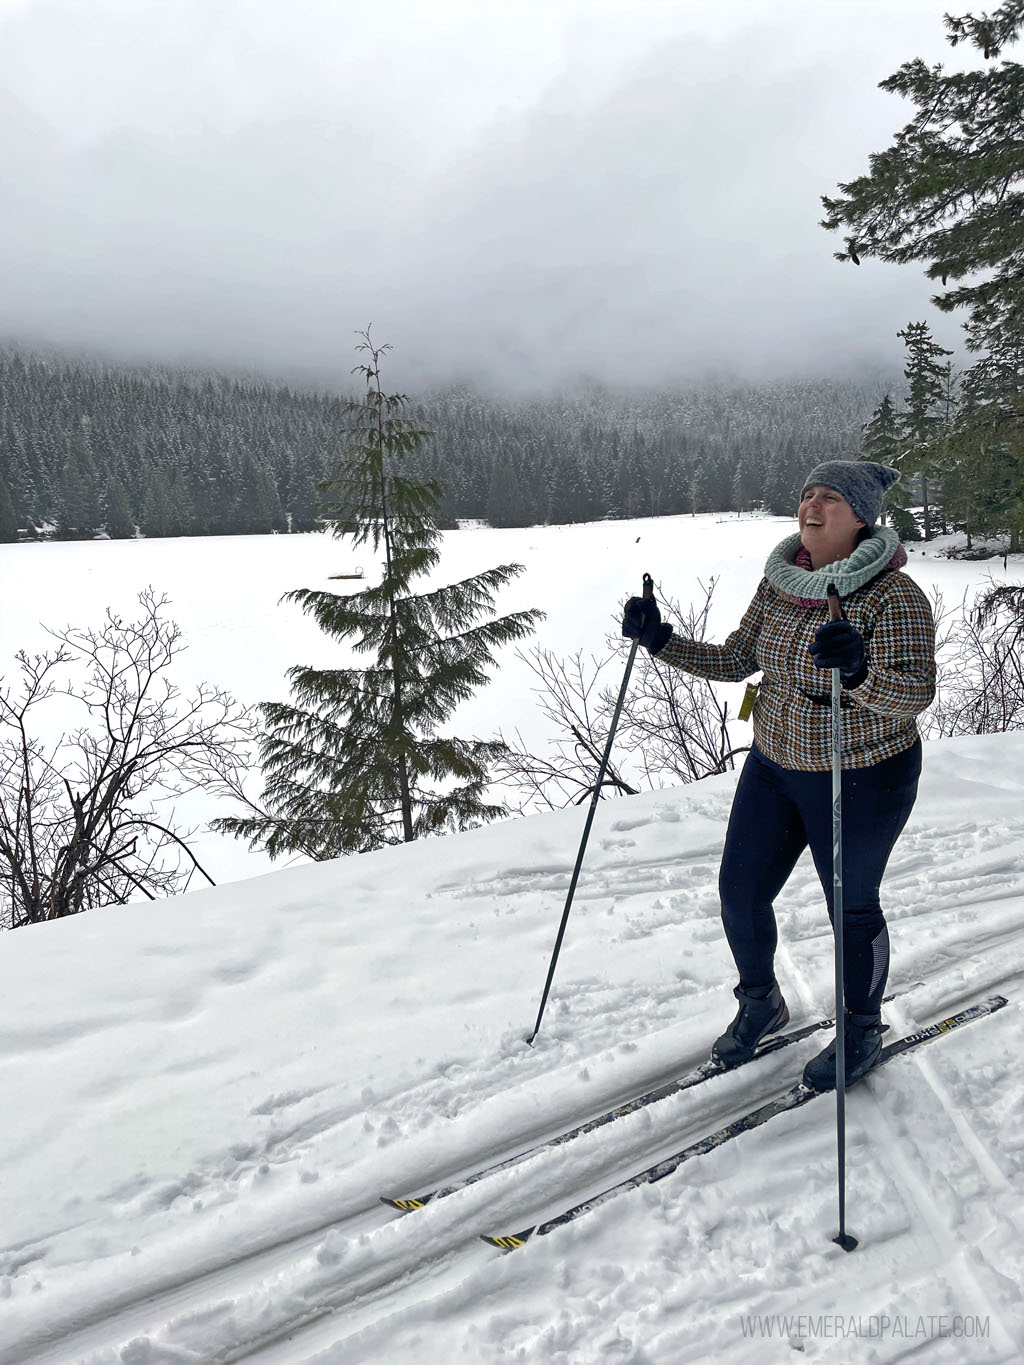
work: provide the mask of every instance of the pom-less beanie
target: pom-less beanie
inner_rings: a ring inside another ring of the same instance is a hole
[[[844,461],[836,460],[823,462],[810,471],[804,483],[801,496],[812,486],[824,486],[839,492],[853,509],[859,519],[870,528],[877,522],[884,493],[900,479],[899,471],[887,466],[863,461]]]

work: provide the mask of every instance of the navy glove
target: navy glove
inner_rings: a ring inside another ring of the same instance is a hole
[[[661,622],[660,611],[654,598],[631,597],[625,604],[622,628],[623,637],[637,640],[653,655],[661,650],[673,633],[671,625]]]
[[[867,676],[866,656],[863,638],[850,621],[843,619],[826,623],[817,630],[813,643],[809,647],[815,666],[820,669],[838,668],[844,687],[858,687]]]

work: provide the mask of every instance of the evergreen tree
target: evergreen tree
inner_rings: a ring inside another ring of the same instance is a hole
[[[111,539],[132,538],[137,533],[126,489],[118,478],[112,476],[107,479],[104,498],[105,518],[105,528]]]
[[[275,481],[269,471],[258,463],[252,455],[248,453],[242,458],[240,486],[233,513],[233,529],[237,532],[247,534],[265,534],[273,530],[284,530],[286,524]]]
[[[836,259],[858,263],[863,256],[899,263],[925,262],[927,276],[942,283],[933,301],[943,312],[966,309],[967,348],[984,358],[964,377],[965,392],[975,391],[957,423],[956,447],[972,450],[971,464],[982,485],[975,494],[1004,509],[1012,544],[1019,549],[1022,525],[1011,490],[1019,481],[1024,375],[1018,363],[1000,363],[1000,358],[1020,357],[1024,339],[1024,64],[1003,58],[1003,50],[1017,40],[1024,25],[1024,0],[1008,0],[991,14],[944,17],[951,45],[970,44],[982,55],[982,69],[951,72],[916,59],[905,64],[880,87],[913,101],[917,112],[884,152],[871,156],[869,173],[839,187],[840,197],[823,199],[826,229],[846,229],[845,249]],[[964,422],[977,419],[973,435]]]
[[[868,461],[899,467],[904,451],[904,441],[901,416],[887,392],[862,430],[860,458]],[[917,540],[921,538],[916,522],[910,512],[910,493],[898,482],[884,494],[880,519],[883,526],[887,515],[891,516],[893,525],[902,540]]]
[[[71,447],[63,468],[61,482],[59,527],[63,535],[85,537],[95,534],[101,522],[96,474],[92,463],[89,422],[87,418],[82,418],[71,440]]]
[[[4,478],[0,474],[0,542],[8,543],[17,541],[18,523],[8,486]]]
[[[950,445],[952,457],[960,463],[971,482],[970,516],[973,527],[984,534],[1009,530],[1011,551],[1019,553],[1024,525],[1024,343],[1018,347],[1004,346],[969,371],[964,380],[961,410]]]
[[[300,666],[289,671],[294,704],[263,704],[267,731],[261,746],[266,783],[264,812],[252,818],[219,820],[216,827],[264,845],[272,857],[291,850],[321,860],[471,825],[504,813],[484,800],[488,764],[503,750],[499,744],[439,735],[456,706],[486,681],[496,647],[528,635],[540,613],[527,611],[475,624],[492,612],[495,592],[522,571],[518,564],[503,565],[446,587],[413,592],[413,583],[433,572],[439,560],[436,513],[443,490],[439,482],[407,471],[429,435],[401,414],[407,399],[382,392],[380,366],[388,347],[374,345],[367,329],[357,350],[367,357],[356,369],[366,379],[366,398],[347,407],[352,423],[345,452],[325,490],[325,511],[336,533],[383,554],[383,579],[352,596],[302,588],[287,595],[336,640],[352,639],[356,653],[373,655],[372,667],[322,669]]]
[[[888,392],[874,411],[862,430],[861,451],[862,457],[868,461],[892,465],[899,459],[902,453],[902,434],[898,413]]]
[[[305,452],[291,450],[288,454],[286,507],[288,515],[288,528],[294,532],[306,532],[314,529],[316,514],[316,484]]]
[[[758,483],[751,460],[747,455],[743,455],[736,464],[732,479],[732,485],[731,504],[734,511],[741,512],[749,510],[752,503],[755,499],[755,490]]]
[[[690,467],[689,476],[690,510],[692,515],[709,511],[709,504],[707,499],[705,466],[695,461]]]
[[[783,447],[770,453],[765,467],[763,489],[763,500],[768,511],[775,516],[793,516],[799,497],[800,482],[808,462],[802,459],[792,440],[788,440]],[[801,473],[793,472],[799,463]]]
[[[498,528],[521,527],[535,524],[537,518],[535,506],[528,486],[515,464],[507,459],[495,459],[487,501],[486,514],[490,525]],[[438,507],[443,493],[442,485],[438,483]]]
[[[1024,65],[1006,60],[994,64],[1004,47],[1016,41],[1024,24],[1024,0],[1010,0],[990,15],[944,16],[950,44],[971,43],[993,65],[981,70],[946,73],[940,64],[930,68],[920,59],[911,60],[879,86],[913,101],[918,111],[885,151],[870,157],[871,173],[839,186],[841,197],[822,199],[827,215],[822,225],[829,229],[847,228],[846,249],[836,259],[855,261],[870,255],[892,262],[928,261],[927,276],[945,287],[932,301],[943,311],[968,308],[968,346],[973,350],[991,350],[1005,334],[1021,330],[1020,299],[1024,281],[1024,203],[1019,185],[1024,174]],[[946,289],[949,280],[971,282]]]
[[[907,362],[904,374],[908,382],[907,408],[901,415],[903,449],[899,462],[901,472],[920,475],[925,541],[933,539],[929,479],[934,478],[940,464],[944,439],[948,432],[947,387],[951,371],[938,358],[952,353],[934,342],[927,322],[911,323],[897,335],[904,340],[907,351]]]
[[[158,538],[169,537],[179,534],[180,522],[175,510],[170,481],[164,470],[156,470],[150,474],[147,484],[141,522],[142,533],[149,538]]]

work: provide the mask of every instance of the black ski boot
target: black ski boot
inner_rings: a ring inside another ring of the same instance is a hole
[[[728,1070],[751,1059],[758,1043],[764,1038],[782,1028],[789,1020],[789,1012],[777,981],[766,996],[749,994],[741,985],[733,989],[740,1006],[738,1013],[724,1034],[715,1041],[712,1050],[712,1059]]]
[[[882,1048],[882,1034],[886,1026],[882,1025],[878,1014],[859,1015],[846,1012],[845,1017],[845,1062],[846,1086],[850,1087],[863,1077],[878,1061]],[[834,1039],[825,1049],[806,1064],[803,1074],[803,1083],[818,1092],[834,1089],[836,1084],[836,1043]]]

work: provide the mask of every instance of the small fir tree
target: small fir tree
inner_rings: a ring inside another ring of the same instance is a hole
[[[471,826],[505,813],[484,799],[489,764],[505,750],[502,744],[440,735],[456,706],[486,681],[496,647],[529,635],[541,613],[530,610],[490,620],[496,591],[523,570],[509,563],[445,587],[413,590],[439,563],[437,513],[443,489],[439,481],[418,476],[413,461],[429,435],[402,415],[406,396],[382,392],[380,366],[388,347],[374,345],[367,329],[357,350],[367,358],[355,370],[367,381],[364,401],[349,404],[349,441],[332,478],[323,486],[324,512],[336,535],[384,554],[382,580],[351,596],[304,588],[287,594],[335,640],[351,640],[356,653],[373,656],[369,668],[291,669],[293,703],[262,705],[267,729],[261,745],[265,783],[262,811],[250,818],[220,820],[215,827],[265,847],[271,857],[291,851],[319,860]]]

